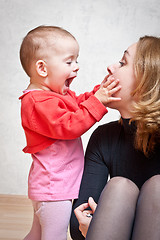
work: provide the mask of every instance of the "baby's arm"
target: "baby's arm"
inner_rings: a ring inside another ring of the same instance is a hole
[[[107,76],[102,83],[98,91],[94,94],[97,99],[101,102],[102,102],[103,105],[107,107],[107,104],[110,102],[119,101],[122,99],[118,97],[114,97],[113,94],[114,94],[120,90],[121,86],[117,84],[119,84],[119,80],[117,78],[116,80],[112,77],[108,78],[108,79],[107,81]]]

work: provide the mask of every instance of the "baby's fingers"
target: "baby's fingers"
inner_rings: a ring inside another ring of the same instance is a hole
[[[109,75],[110,74],[106,75],[104,79],[101,83],[101,86],[103,86],[108,80]]]
[[[111,83],[115,81],[114,77],[110,76],[109,78],[107,75],[101,84],[101,86],[105,88],[109,86]]]
[[[118,92],[121,88],[120,84],[119,86],[111,88],[111,90],[109,90],[108,88],[110,87],[106,88],[108,89],[109,94],[109,96],[111,96],[117,92]]]
[[[119,83],[119,79],[116,79],[116,80],[113,78],[109,79],[103,86],[105,89],[106,87],[108,91],[109,91],[114,88],[115,88],[115,85],[116,87]]]
[[[121,98],[119,97],[109,97],[108,100],[108,104],[110,102],[114,102],[121,101]]]

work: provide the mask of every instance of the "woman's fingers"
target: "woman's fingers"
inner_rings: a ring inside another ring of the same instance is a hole
[[[87,203],[83,203],[85,204],[82,204],[74,210],[74,212],[76,216],[79,223],[79,229],[84,237],[86,237],[86,236],[90,222],[92,218],[93,217],[89,215],[93,212],[89,210],[84,210],[89,207],[89,204]]]
[[[83,203],[85,204],[82,204],[75,209],[74,212],[78,220],[78,221],[82,219],[83,219],[84,215],[83,213],[85,209],[89,207],[89,204],[87,203]]]
[[[93,198],[91,197],[89,197],[88,201],[89,205],[93,212],[94,213],[96,209],[97,205]]]

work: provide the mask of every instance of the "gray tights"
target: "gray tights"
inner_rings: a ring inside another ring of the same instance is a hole
[[[152,240],[160,240],[160,175],[156,175],[145,182],[140,191],[134,183],[128,179],[121,177],[115,177],[110,180],[104,189],[102,193],[98,202],[97,208],[92,219],[87,235],[86,240]]]

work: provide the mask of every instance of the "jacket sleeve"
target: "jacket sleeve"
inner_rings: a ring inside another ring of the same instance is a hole
[[[71,109],[69,103],[67,106],[61,99],[54,97],[56,98],[51,98],[47,100],[39,102],[35,102],[31,115],[26,117],[26,119],[31,119],[27,123],[30,130],[34,131],[42,135],[55,139],[59,139],[63,140],[68,139],[73,139],[79,137],[84,133],[98,121],[107,113],[107,109],[103,105],[93,94],[87,100],[83,101],[76,107],[74,111]]]
[[[99,132],[99,128],[97,128],[90,138],[87,148],[85,156],[85,166],[81,184],[80,189],[79,196],[77,200],[74,200],[71,218],[70,225],[70,230],[71,236],[73,240],[83,240],[84,238],[81,234],[80,230],[79,229],[79,224],[74,213],[74,209],[83,203],[88,202],[88,199],[91,195],[95,201],[98,202],[99,197],[103,189],[107,182],[108,178],[108,169],[104,161],[103,152],[102,154],[101,147],[101,132]]]
[[[74,93],[74,97],[75,97],[78,104],[82,103],[83,102],[89,98],[91,96],[95,94],[98,89],[99,89],[100,85],[96,85],[92,91],[90,92],[86,92],[82,94],[78,95],[80,96],[75,96],[77,95],[73,92],[71,93]]]

